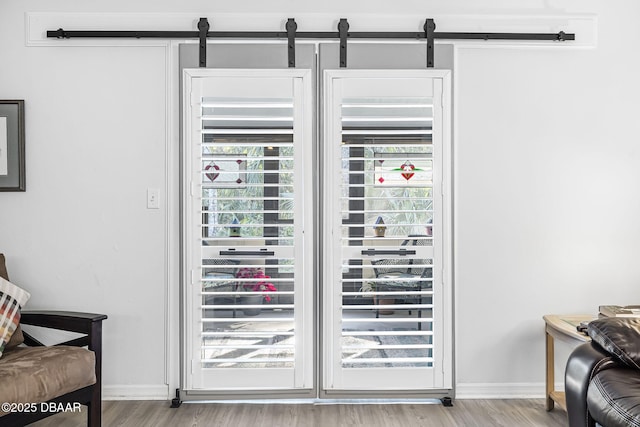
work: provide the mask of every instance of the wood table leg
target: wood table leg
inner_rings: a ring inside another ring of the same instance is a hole
[[[554,359],[554,338],[546,331],[546,391],[545,395],[546,399],[546,410],[551,411],[554,407],[554,401],[551,396],[554,391],[555,384]]]

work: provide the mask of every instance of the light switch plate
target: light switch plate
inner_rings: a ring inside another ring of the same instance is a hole
[[[157,189],[153,189],[149,188],[147,191],[147,208],[150,209],[159,209],[160,205],[159,204],[159,190]]]

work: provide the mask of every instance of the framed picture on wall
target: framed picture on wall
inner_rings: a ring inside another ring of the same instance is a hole
[[[24,110],[24,100],[0,100],[0,191],[26,191],[25,180],[26,176],[25,171],[25,133]]]

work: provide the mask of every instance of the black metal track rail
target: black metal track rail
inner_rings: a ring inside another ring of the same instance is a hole
[[[134,31],[70,30],[59,29],[47,31],[47,37],[60,39],[79,38],[149,38],[180,39],[199,38],[200,34],[198,31]],[[561,31],[557,33],[501,33],[479,32],[433,32],[434,39],[460,40],[489,40],[570,41],[575,40],[575,34]],[[207,31],[207,38],[216,38],[259,39],[263,38],[288,39],[288,32],[250,31]],[[347,32],[347,37],[351,39],[423,39],[427,37],[425,32]],[[307,32],[295,31],[295,37],[309,39],[340,39],[340,32]]]
[[[423,32],[349,32],[349,22],[345,19],[340,19],[337,32],[311,32],[297,31],[297,25],[292,17],[288,19],[286,25],[286,31],[209,31],[210,26],[207,18],[200,18],[198,25],[198,31],[127,31],[91,30],[65,30],[61,28],[47,31],[47,37],[60,39],[79,38],[123,38],[200,39],[200,67],[206,67],[206,39],[282,39],[288,41],[288,67],[295,67],[295,39],[336,39],[340,41],[340,67],[347,67],[347,39],[411,39],[427,41],[427,68],[434,67],[434,40],[486,40],[551,41],[568,41],[575,40],[575,34],[562,31],[555,33],[503,33],[481,32],[435,32],[436,27],[433,19],[426,19]]]

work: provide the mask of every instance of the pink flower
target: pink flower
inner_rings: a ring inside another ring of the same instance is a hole
[[[255,292],[274,292],[278,290],[273,283],[263,281],[253,282],[244,282],[242,286],[245,290],[249,290]],[[237,278],[269,279],[271,277],[266,275],[262,269],[253,267],[244,267],[239,270],[236,275]],[[264,298],[267,302],[271,302],[271,297],[265,294]]]

